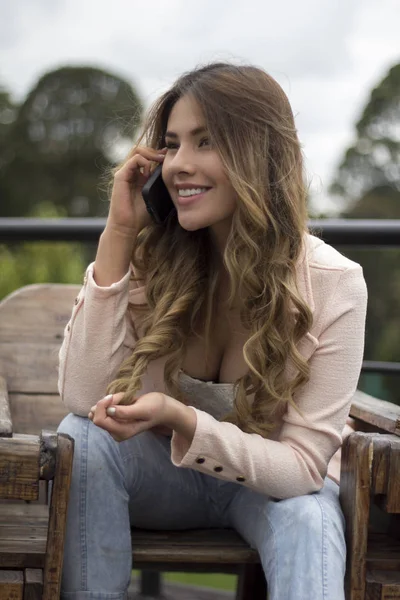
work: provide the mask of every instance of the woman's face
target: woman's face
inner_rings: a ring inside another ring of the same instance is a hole
[[[162,176],[176,209],[180,225],[186,230],[193,231],[201,228],[210,227],[215,236],[217,242],[224,243],[229,232],[234,211],[236,207],[236,194],[224,170],[219,154],[210,144],[208,132],[205,127],[205,121],[199,105],[193,98],[187,95],[179,99],[175,104],[169,116],[165,140],[168,149],[163,163]]]

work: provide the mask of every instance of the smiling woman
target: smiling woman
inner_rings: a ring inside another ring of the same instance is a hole
[[[173,107],[169,116],[165,138],[167,152],[163,164],[163,178],[176,208],[180,225],[187,230],[196,230],[207,227],[218,248],[223,252],[231,226],[233,214],[236,208],[236,193],[229,179],[219,154],[205,125],[205,119],[200,104],[189,94],[179,99]]]
[[[70,413],[58,428],[75,438],[75,454],[65,551],[63,598],[124,600],[131,570],[130,526],[160,529],[233,527],[258,551],[268,584],[270,600],[343,600],[345,563],[344,521],[339,502],[337,456],[362,362],[366,305],[366,290],[361,267],[308,233],[302,154],[289,101],[275,80],[257,67],[215,63],[185,74],[156,102],[145,121],[142,138],[114,174],[109,214],[94,263],[90,264],[60,351],[59,391]],[[162,164],[162,184],[175,207],[162,223],[153,221],[140,193],[158,164]]]

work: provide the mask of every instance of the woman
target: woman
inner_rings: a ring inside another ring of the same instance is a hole
[[[272,599],[342,600],[345,565],[344,519],[339,506],[337,460],[347,417],[360,372],[363,350],[366,303],[366,289],[361,267],[307,232],[306,196],[301,151],[289,102],[277,82],[259,68],[217,63],[183,75],[151,110],[140,141],[114,175],[109,214],[94,263],[90,265],[67,327],[60,355],[59,390],[70,413],[58,428],[76,440],[63,576],[63,598],[124,599],[131,572],[130,525],[158,529],[233,527],[259,552]],[[164,224],[153,223],[140,193],[155,164],[162,164],[162,176],[174,206]]]

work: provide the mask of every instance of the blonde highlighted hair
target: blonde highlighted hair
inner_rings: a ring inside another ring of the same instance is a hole
[[[185,74],[155,103],[148,115],[140,142],[158,149],[164,147],[168,117],[177,100],[187,94],[196,100],[202,109],[211,144],[218,152],[238,200],[223,258],[231,283],[228,306],[232,306],[235,296],[243,299],[240,315],[243,324],[250,332],[243,349],[243,356],[248,368],[247,374],[236,381],[236,395],[233,411],[224,420],[234,423],[245,432],[266,435],[273,429],[275,412],[288,402],[295,406],[294,392],[309,379],[309,366],[298,350],[298,343],[311,327],[312,313],[297,290],[296,269],[307,230],[306,190],[301,149],[289,101],[279,84],[263,70],[252,66],[237,66],[225,63],[214,63]],[[141,387],[141,379],[151,361],[166,356],[164,377],[168,393],[184,402],[179,385],[179,370],[182,366],[189,335],[203,335],[209,348],[219,274],[208,228],[189,232],[181,228],[174,211],[165,225],[153,224],[141,231],[136,242],[132,258],[133,268],[145,278],[147,303],[139,308],[143,335],[109,387],[109,392],[125,391],[124,402],[130,402]],[[293,376],[288,378],[287,367],[289,363],[294,367]],[[254,401],[249,401],[249,394],[254,394]]]

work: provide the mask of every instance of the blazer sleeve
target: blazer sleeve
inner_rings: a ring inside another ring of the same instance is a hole
[[[64,338],[59,353],[58,389],[62,400],[68,410],[78,415],[87,416],[90,408],[105,395],[108,384],[112,381],[125,358],[132,352],[136,341],[132,325],[127,313],[128,304],[132,294],[140,293],[144,290],[135,283],[133,290],[130,284],[130,271],[119,281],[108,287],[101,287],[96,284],[93,275],[94,262],[87,269],[83,285],[75,301],[71,317],[64,331]]]
[[[244,433],[235,425],[218,421],[206,412],[196,409],[197,425],[191,445],[182,436],[174,432],[172,439],[171,460],[177,467],[189,467],[218,478],[240,483],[258,492],[280,499],[306,494],[320,490],[323,485],[329,461],[342,444],[342,434],[359,377],[363,354],[367,293],[361,267],[359,265],[338,272],[336,287],[327,306],[323,312],[317,346],[310,360],[310,380],[298,392],[294,399],[303,416],[289,405],[283,417],[283,423],[278,440],[267,439],[257,434]]]

